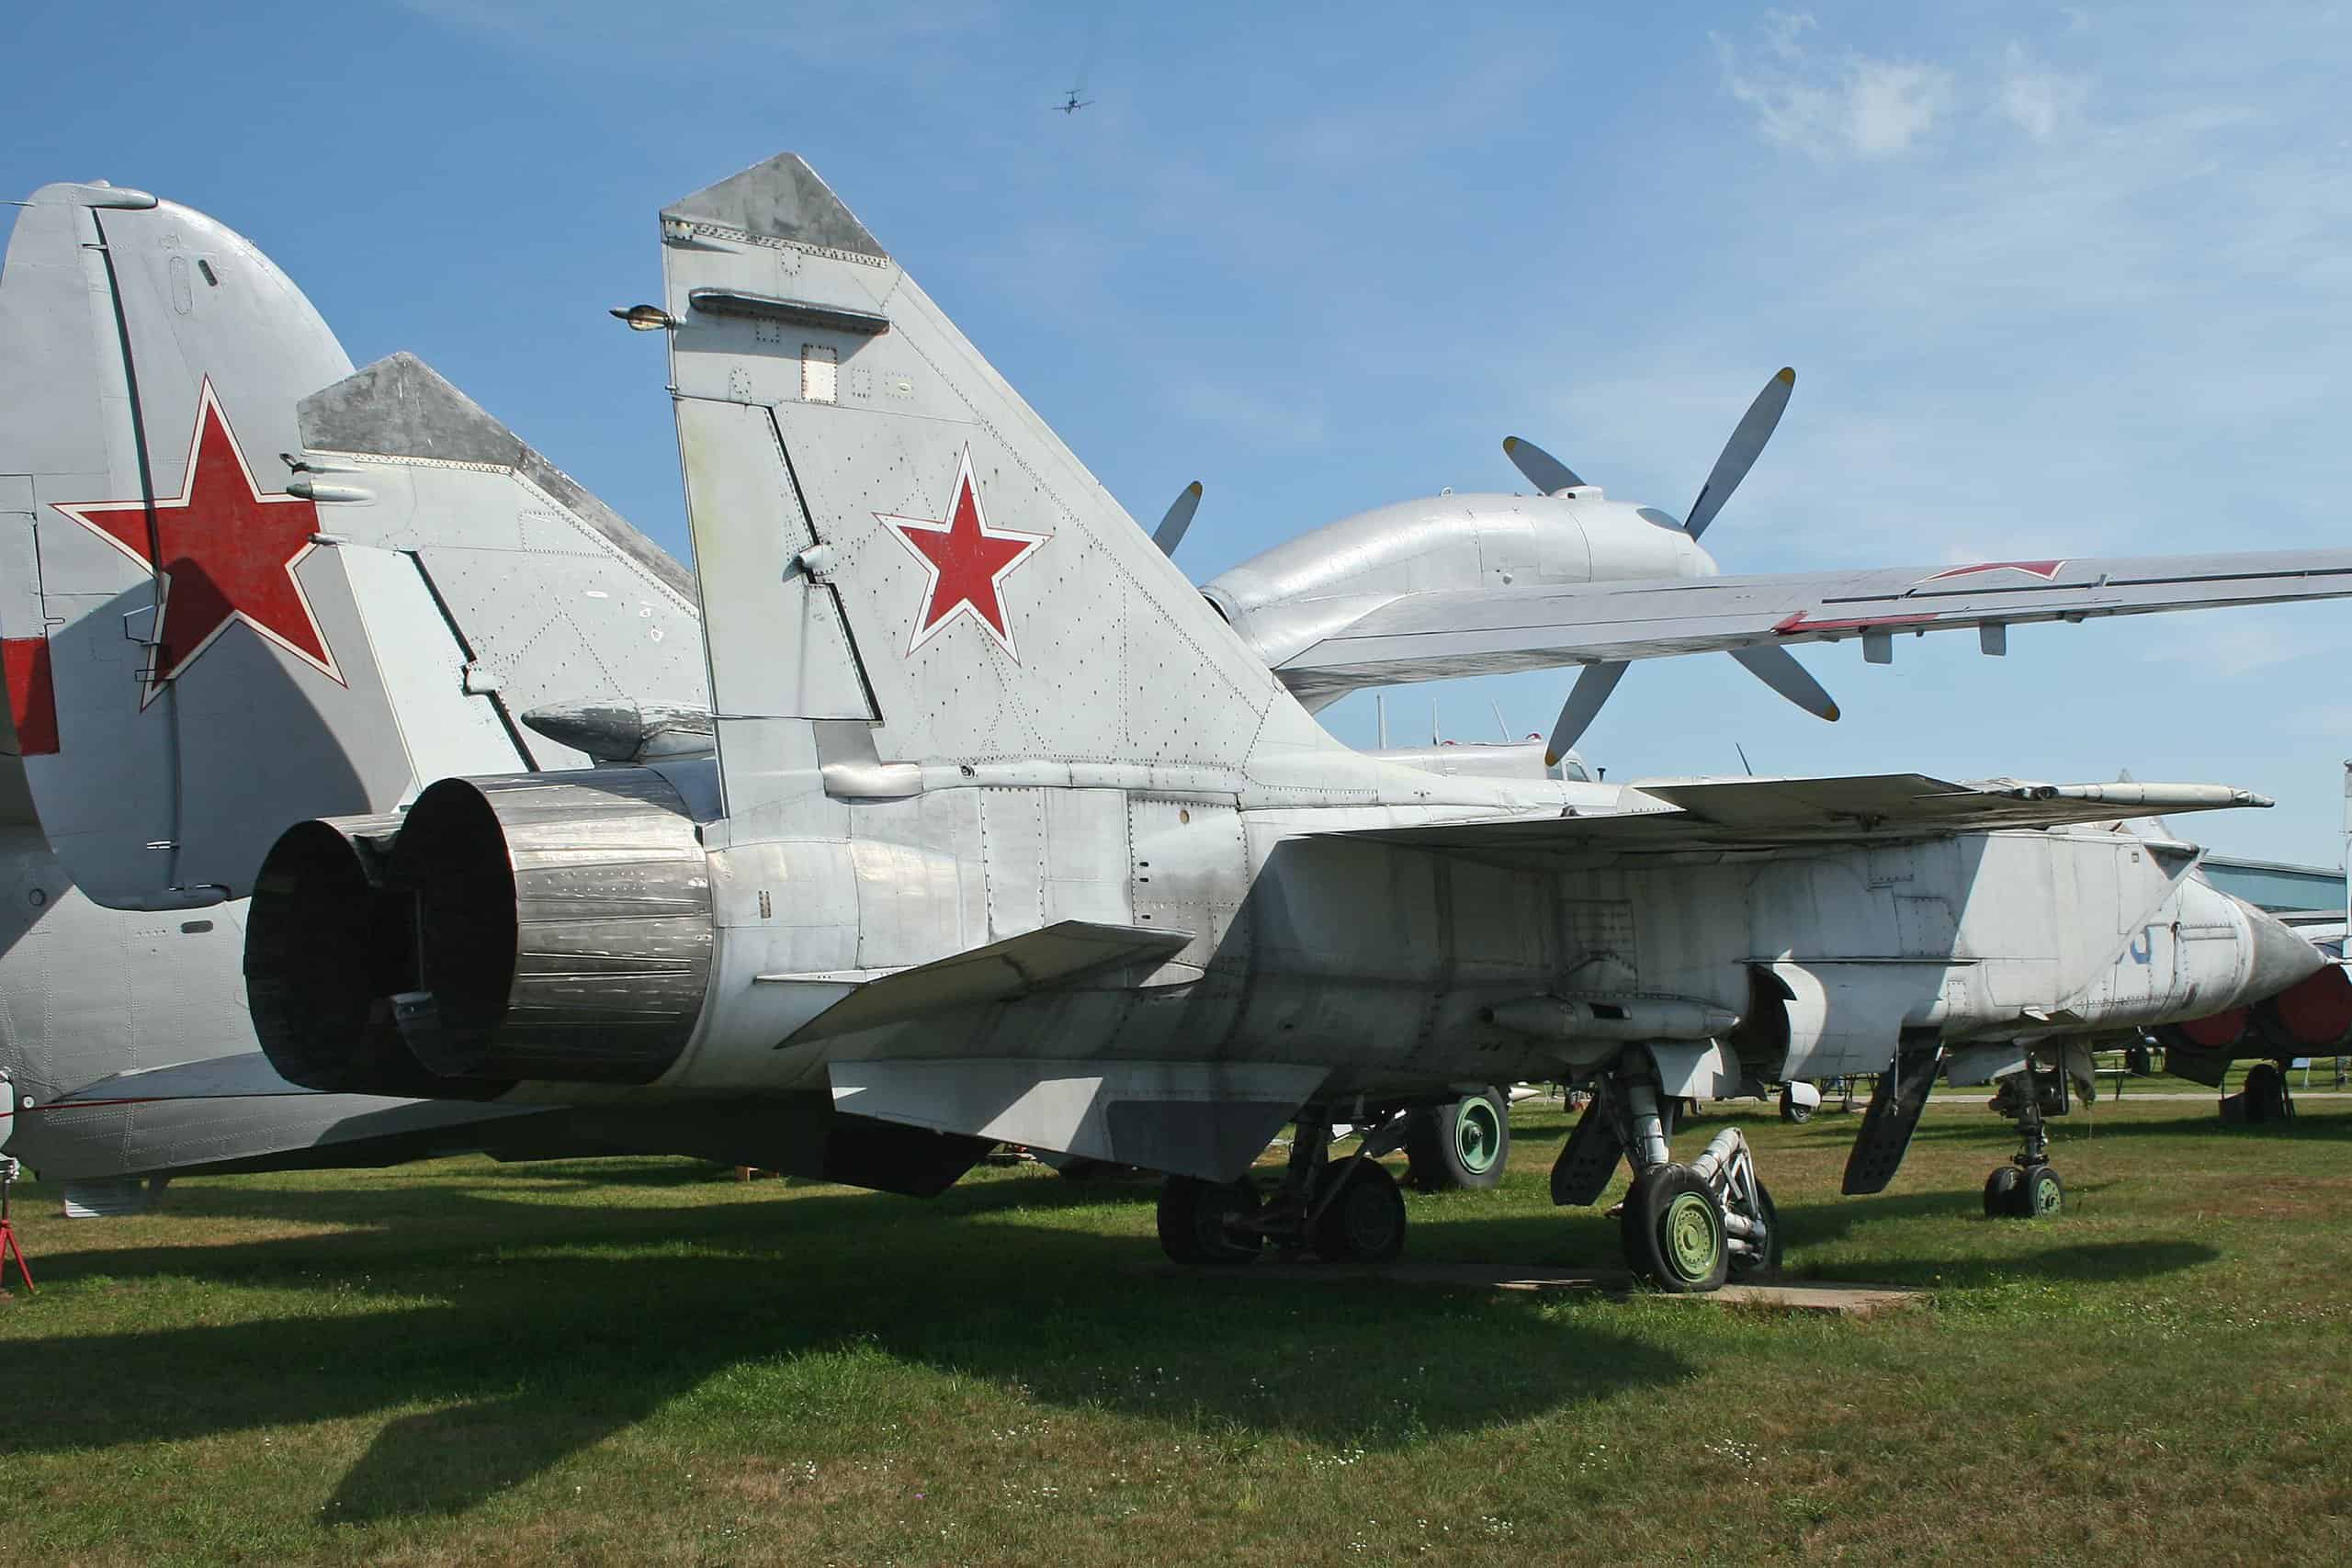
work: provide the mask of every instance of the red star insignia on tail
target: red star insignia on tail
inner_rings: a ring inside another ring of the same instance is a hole
[[[294,568],[311,551],[318,525],[315,504],[308,499],[260,490],[208,378],[203,383],[180,494],[154,501],[152,538],[147,505],[140,500],[53,504],[56,510],[87,527],[148,571],[159,570],[163,580],[155,622],[156,659],[141,706],[188,666],[233,622],[239,622],[341,684],[343,680]]]
[[[969,615],[1018,663],[1017,650],[1000,592],[1004,579],[1052,536],[990,527],[973,476],[968,445],[961,454],[956,479],[943,519],[926,519],[876,513],[875,516],[896,531],[927,572],[927,592],[907,650],[910,655],[958,615]]]

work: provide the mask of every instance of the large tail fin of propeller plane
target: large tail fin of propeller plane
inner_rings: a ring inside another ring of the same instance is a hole
[[[435,776],[578,765],[585,756],[527,725],[532,710],[668,702],[698,709],[704,686],[690,581],[674,563],[421,363],[399,355],[357,373],[308,299],[254,245],[203,213],[111,186],[44,186],[18,216],[0,280],[0,625],[14,756],[0,763],[0,812],[39,823],[67,874],[97,902],[124,908],[190,908],[243,895],[276,835],[304,817],[382,812]]]
[[[351,371],[340,344],[298,288],[248,242],[202,214],[136,191],[103,186],[43,186],[19,214],[0,279],[0,620],[16,746],[33,811],[67,872],[99,902],[148,909],[207,904],[243,890],[272,837],[287,821],[322,811],[368,811],[397,795],[407,777],[375,660],[334,556],[316,546],[321,523],[277,455],[297,448],[296,400]]]
[[[1146,535],[801,159],[786,153],[677,202],[662,214],[667,310],[632,312],[639,323],[671,329],[673,381],[729,813],[739,816],[804,795],[820,764],[834,795],[910,792],[922,766],[1038,767],[1038,783],[1092,766],[1199,773],[1238,769],[1257,746],[1330,744]]]

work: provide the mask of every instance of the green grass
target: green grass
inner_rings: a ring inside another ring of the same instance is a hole
[[[0,1308],[0,1532],[15,1562],[1072,1563],[1832,1560],[1917,1563],[2328,1561],[2352,1556],[2352,1404],[2345,1371],[2352,1273],[2352,1101],[2309,1100],[2293,1133],[2218,1129],[2209,1105],[2124,1102],[2062,1124],[2054,1155],[2076,1208],[2054,1223],[1986,1222],[1977,1193],[2011,1134],[1988,1115],[1931,1114],[1890,1194],[1842,1201],[1835,1190],[1856,1119],[1745,1120],[1789,1227],[1793,1273],[1929,1286],[1933,1308],[1855,1325],[1645,1298],[1554,1300],[1392,1285],[1172,1276],[1159,1266],[1148,1186],[1078,1186],[1033,1168],[985,1169],[933,1203],[768,1180],[746,1186],[681,1161],[507,1167],[465,1158],[389,1171],[184,1180],[152,1217],[65,1224],[42,1188],[17,1189],[19,1224],[43,1288]],[[1566,1123],[1524,1114],[1503,1190],[1413,1198],[1413,1257],[1557,1263],[1613,1261],[1612,1225],[1594,1213],[1550,1208],[1544,1178]]]

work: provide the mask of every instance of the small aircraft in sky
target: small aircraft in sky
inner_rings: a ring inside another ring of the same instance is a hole
[[[1092,106],[1094,100],[1081,100],[1082,86],[1075,86],[1069,90],[1064,100],[1051,107],[1057,112],[1071,116],[1084,107]]]
[[[1946,1055],[1993,1045],[2032,1066],[2049,1041],[2196,1018],[2283,993],[2322,962],[2293,931],[2191,876],[2195,847],[2111,831],[2117,818],[2268,804],[2224,785],[1743,777],[1615,783],[1437,773],[1340,747],[1216,604],[1193,587],[806,164],[786,153],[675,202],[662,214],[665,301],[627,312],[665,332],[709,679],[707,750],[664,753],[600,742],[600,767],[447,775],[406,809],[299,820],[225,894],[250,894],[243,967],[260,1043],[287,1079],[320,1090],[546,1106],[701,1134],[745,1163],[919,1192],[945,1187],[1000,1140],[1164,1172],[1159,1237],[1180,1262],[1244,1263],[1270,1247],[1376,1262],[1403,1248],[1406,1212],[1385,1166],[1413,1112],[1500,1081],[1574,1081],[1594,1096],[1553,1172],[1555,1201],[1589,1204],[1630,1163],[1621,1238],[1629,1264],[1665,1289],[1701,1292],[1774,1265],[1778,1213],[1736,1128],[1677,1160],[1666,1107],[1763,1082],[1875,1072],[1880,1084],[1847,1165],[1848,1191],[1877,1192],[1893,1178]],[[438,514],[435,424],[408,402],[366,398],[305,433],[323,533],[382,549]],[[1281,1179],[1261,1189],[1250,1168],[1283,1125],[1297,1128]],[[2039,1158],[2019,1172],[2044,1213],[2062,1189]],[[1331,1154],[1337,1124],[1369,1129],[1352,1154]],[[642,719],[617,712],[604,741],[627,742]]]

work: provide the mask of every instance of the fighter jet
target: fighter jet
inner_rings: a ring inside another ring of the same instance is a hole
[[[1593,1202],[1621,1160],[1636,1171],[1621,1231],[1629,1263],[1668,1290],[1705,1290],[1775,1261],[1774,1205],[1736,1129],[1678,1160],[1660,1108],[1759,1080],[1883,1074],[1848,1168],[1853,1191],[1891,1179],[1946,1050],[2192,1018],[2284,991],[2319,962],[2288,928],[2185,875],[2188,861],[2078,827],[2126,815],[2267,804],[2222,785],[1956,784],[1914,775],[1600,783],[1435,775],[1339,746],[806,164],[786,154],[685,197],[660,215],[665,299],[626,313],[665,335],[710,674],[712,755],[440,779],[404,814],[312,818],[277,838],[254,883],[244,969],[262,1045],[287,1078],[322,1091],[579,1105],[733,1133],[767,1165],[915,1190],[946,1185],[997,1140],[1168,1172],[1158,1212],[1162,1247],[1185,1263],[1242,1263],[1272,1246],[1355,1260],[1396,1256],[1406,1212],[1384,1166],[1408,1111],[1499,1080],[1573,1079],[1596,1094],[1553,1176],[1558,1201]],[[359,538],[389,499],[390,457],[353,459],[325,528]],[[1283,1124],[1298,1129],[1272,1193],[1248,1177]],[[1329,1151],[1338,1122],[1371,1130],[1347,1158]],[[2040,1194],[2058,1180],[2040,1161],[2021,1174]]]
[[[732,1153],[706,1132],[592,1124],[571,1111],[314,1093],[285,1081],[259,1052],[238,976],[250,875],[284,817],[322,809],[397,810],[439,773],[709,753],[711,723],[693,581],[667,555],[420,362],[400,355],[359,372],[296,285],[249,241],[207,215],[135,189],[69,183],[42,188],[22,206],[0,280],[0,642],[9,701],[0,717],[0,1137],[63,1190],[69,1214],[122,1213],[171,1173],[373,1164],[481,1147],[510,1157],[640,1152]],[[356,506],[370,523],[364,537],[321,522]]]

